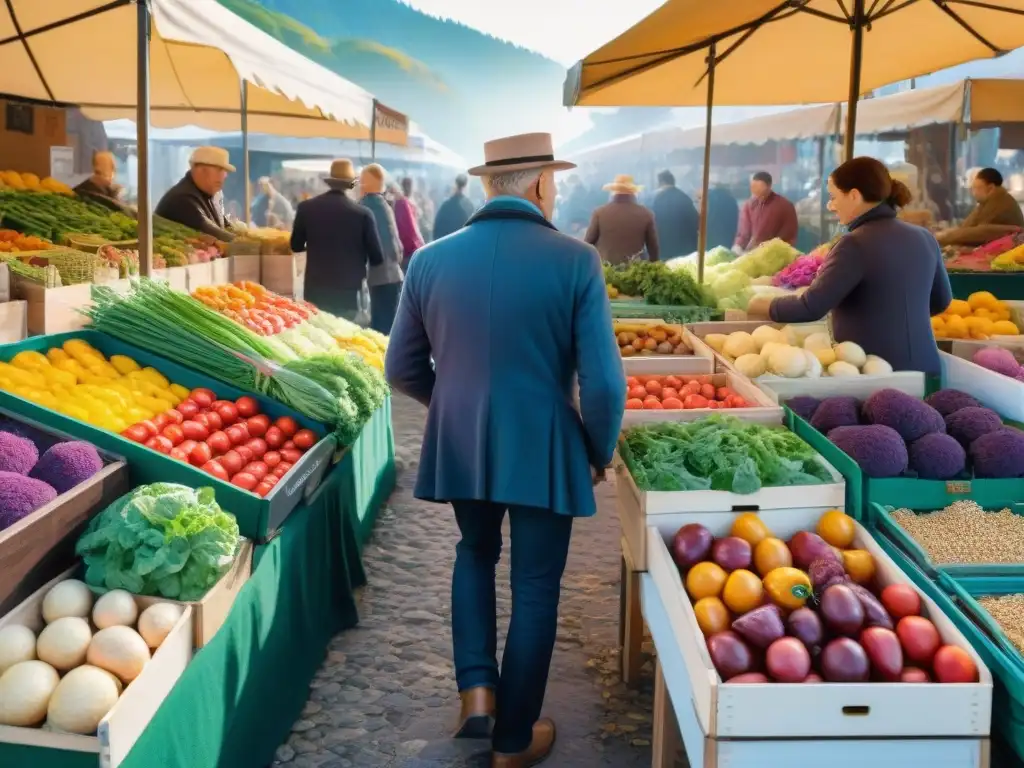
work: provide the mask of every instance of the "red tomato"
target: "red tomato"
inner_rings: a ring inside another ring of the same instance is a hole
[[[208,424],[208,428],[212,431],[217,431],[222,429],[224,425],[221,417],[218,412],[214,410],[210,410],[205,414]]]
[[[921,600],[919,595],[910,585],[897,583],[886,586],[880,594],[880,599],[883,605],[892,618],[898,620],[906,616],[919,615],[921,610]]]
[[[208,413],[203,412],[198,412],[191,420],[205,427],[209,431],[211,428],[211,426]]]
[[[208,389],[202,388],[196,388],[190,393],[189,398],[198,405],[201,409],[205,408],[209,408],[215,399],[214,393]]]
[[[663,387],[660,396],[663,403],[665,399],[670,399],[674,398],[679,399],[679,392],[675,388],[667,387]]]
[[[628,376],[626,380],[627,388],[630,388],[638,385],[639,383],[635,376]]]
[[[268,447],[264,440],[257,438],[253,438],[246,443],[246,447],[251,450],[255,458],[261,458],[266,454]]]
[[[231,425],[238,421],[239,414],[235,405],[229,402],[225,402],[217,406],[215,410],[220,417],[224,425]]]
[[[648,394],[655,395],[659,395],[663,388],[661,382],[655,379],[651,379],[646,382],[645,389]]]
[[[237,451],[231,450],[226,453],[218,459],[227,472],[229,476],[233,476],[242,470],[245,463]]]
[[[121,433],[122,436],[137,443],[145,443],[151,436],[145,425],[141,424],[136,424],[128,428]]]
[[[635,398],[631,397],[626,401],[625,408],[630,410],[635,409],[643,409],[643,401],[639,398]]]
[[[674,410],[683,408],[683,403],[678,398],[674,397],[666,397],[662,402],[662,407],[665,409]]]
[[[243,444],[248,440],[248,434],[241,426],[236,424],[229,427],[225,430],[225,433],[231,441],[232,446]]]
[[[218,399],[213,401],[211,405],[211,410],[216,410],[220,407],[225,404],[235,404],[229,400]]]
[[[208,444],[204,442],[198,442],[190,454],[190,462],[195,466],[202,467],[211,461],[213,454],[212,450]]]
[[[711,384],[702,384],[700,389],[700,393],[705,399],[710,400],[715,399],[715,387]]]
[[[249,418],[259,414],[259,404],[255,399],[249,396],[243,396],[235,402],[238,415],[243,418]]]
[[[179,446],[171,449],[169,456],[174,459],[180,461],[188,463],[189,459],[188,452]]]
[[[176,424],[171,424],[163,429],[162,434],[165,437],[175,446],[179,445],[184,441],[185,437],[181,427]]]
[[[251,449],[246,445],[239,445],[235,447],[235,451],[242,457],[244,463],[249,463],[255,458]]]
[[[719,387],[716,391],[716,395],[717,399],[721,401],[725,401],[729,396],[735,393],[728,387]]]
[[[176,409],[172,409],[167,411],[162,415],[168,419],[168,423],[181,424],[185,419],[184,415]]]
[[[176,409],[183,415],[185,419],[191,419],[199,413],[200,408],[194,401],[188,400],[184,400],[176,406]]]
[[[270,427],[270,420],[268,416],[261,414],[247,419],[246,424],[250,436],[254,438],[260,438],[264,436]]]
[[[646,410],[651,410],[664,409],[662,404],[658,399],[650,398],[652,399],[645,400],[642,407]],[[282,449],[282,456],[286,455],[285,454],[284,449]]]
[[[262,460],[268,467],[273,468],[277,466],[282,460],[280,453],[276,451],[268,451],[262,455]]]
[[[286,461],[281,461],[273,470],[273,475],[278,478],[283,478],[292,467],[292,464]]]
[[[210,433],[208,428],[197,421],[191,420],[187,420],[180,425],[186,439],[198,441],[202,441],[207,439]]]
[[[673,375],[665,376],[664,383],[663,381],[664,386],[672,389],[677,390],[682,386],[682,381],[677,377]]]
[[[716,400],[712,400],[708,402],[708,408],[713,410],[718,409],[725,407],[724,404]]]
[[[261,498],[265,497],[272,491],[274,486],[269,483],[262,481],[258,483],[255,489],[255,493]]]
[[[236,486],[250,491],[254,490],[259,481],[251,474],[244,472],[240,472],[231,479],[231,483]]]
[[[274,449],[280,448],[286,440],[285,436],[280,428],[276,425],[270,427],[265,434],[264,438],[269,448]]]
[[[186,439],[177,447],[186,453],[188,456],[198,443],[199,442],[192,440]]]
[[[708,399],[699,394],[693,393],[695,394],[688,394],[683,401],[683,409],[702,409],[708,407]]]
[[[163,430],[170,422],[169,417],[167,417],[166,413],[161,413],[152,419],[152,423],[156,426],[158,432]]]
[[[272,487],[276,486],[279,482],[280,478],[271,473],[264,477],[263,482],[268,483]]]
[[[933,658],[933,667],[937,683],[976,683],[979,679],[979,674],[975,663],[968,652],[959,647],[951,645],[944,645],[938,649]]]
[[[941,644],[939,633],[930,620],[918,616],[908,616],[899,620],[896,627],[896,632],[903,647],[906,659],[910,662],[926,666],[930,664]]]
[[[156,437],[160,432],[160,430],[152,420],[145,420],[137,424],[145,430],[147,437]]]
[[[293,440],[288,440],[281,445],[281,450],[295,450],[296,446]]]
[[[311,430],[303,429],[297,432],[293,438],[296,448],[297,448],[303,451],[308,450],[313,447],[317,441],[317,435]]]
[[[206,443],[212,450],[215,455],[220,455],[225,453],[231,449],[232,443],[227,434],[221,431],[215,431],[207,438]]]
[[[291,438],[298,430],[298,426],[295,420],[289,416],[282,416],[275,421],[275,425],[279,428],[286,438]]]
[[[642,385],[637,384],[629,388],[628,393],[628,397],[631,399],[643,399],[647,394],[646,388]]]
[[[296,463],[301,459],[302,455],[301,451],[294,449],[282,449],[280,452],[283,461],[292,464]],[[660,408],[662,404],[658,403],[658,408]]]
[[[212,460],[207,462],[202,466],[202,470],[222,481],[227,482],[229,479],[228,474],[224,467],[217,461]]]
[[[261,480],[268,474],[269,470],[268,466],[263,461],[254,461],[243,467],[243,472],[251,474],[259,480]]]
[[[174,446],[172,442],[167,438],[161,435],[149,438],[146,442],[145,445],[153,450],[167,455]]]
[[[741,396],[737,395],[731,395],[728,400],[730,407],[735,408],[743,408],[748,407],[747,402]]]

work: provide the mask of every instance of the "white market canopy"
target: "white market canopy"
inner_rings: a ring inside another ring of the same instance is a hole
[[[376,113],[376,140],[380,143],[406,145],[409,123],[402,114],[377,106],[371,94],[294,51],[212,0],[150,0],[152,10],[150,82],[151,124],[162,129],[193,125],[220,132],[239,130],[242,101],[241,81],[247,82],[248,129],[253,132],[290,136],[369,140]],[[137,88],[136,44],[138,12],[134,0],[8,0],[0,5],[0,95],[79,106],[88,117],[98,120],[135,119]]]
[[[857,113],[857,134],[863,136],[902,132],[932,124],[956,124],[976,128],[1024,122],[1024,80],[1015,78],[965,79],[951,84],[912,90],[886,96],[860,100]],[[714,125],[713,146],[742,145],[760,145],[772,141],[807,139],[843,135],[845,105],[823,105],[796,109],[736,122]],[[700,148],[704,144],[705,130],[702,126],[694,128],[673,127],[658,129],[605,143],[574,155],[574,159],[595,161],[639,151],[667,154],[673,151]]]

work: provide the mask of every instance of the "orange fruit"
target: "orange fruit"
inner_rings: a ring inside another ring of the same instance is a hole
[[[746,569],[739,569],[729,574],[722,591],[722,600],[729,609],[738,615],[743,614],[761,605],[764,592],[762,582],[757,575]]]
[[[734,521],[730,531],[730,535],[746,540],[752,547],[756,547],[762,540],[772,536],[771,532],[758,515],[752,512],[746,512],[739,515]]]
[[[865,584],[870,582],[875,574],[875,564],[872,556],[867,550],[855,549],[842,551],[842,558],[844,567],[851,579],[858,584]]]
[[[694,606],[694,610],[698,624],[704,635],[709,636],[728,629],[731,623],[731,615],[722,601],[717,597],[706,597],[697,601]]]
[[[701,562],[692,567],[686,575],[686,589],[691,599],[698,601],[706,597],[716,597],[720,595],[726,582],[727,574],[720,566],[711,562]]]
[[[792,556],[787,545],[781,540],[771,536],[760,541],[754,548],[754,564],[758,573],[763,577],[776,568],[792,566]]]
[[[780,567],[768,572],[763,581],[763,586],[771,601],[779,607],[794,610],[803,606],[811,594],[811,583],[807,573],[792,567]]]
[[[856,528],[853,520],[840,510],[829,510],[819,520],[817,526],[817,534],[831,545],[840,549],[846,549],[852,545],[856,532]]]

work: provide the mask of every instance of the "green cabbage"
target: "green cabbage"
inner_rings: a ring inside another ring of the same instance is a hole
[[[156,596],[188,602],[201,599],[231,566],[240,542],[238,525],[234,517],[217,506],[212,488],[195,489],[167,482],[137,487],[110,505],[93,520],[76,544],[76,552],[82,557],[86,567],[85,583],[100,590],[124,589],[133,594]]]

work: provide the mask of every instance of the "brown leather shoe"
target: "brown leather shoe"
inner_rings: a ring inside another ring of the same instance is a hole
[[[554,721],[549,718],[542,718],[534,724],[531,744],[524,752],[512,754],[493,752],[491,768],[529,768],[537,765],[544,761],[550,754],[554,746],[556,735],[556,729]]]
[[[494,689],[486,686],[477,686],[460,692],[461,704],[461,711],[458,727],[453,738],[485,739],[490,738],[494,723],[494,718],[496,706]]]

